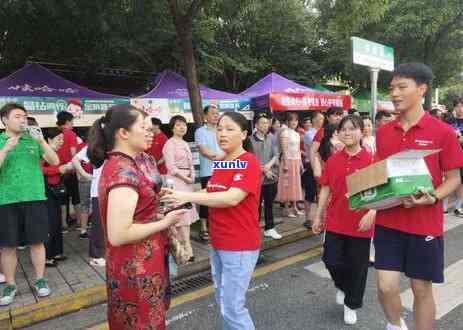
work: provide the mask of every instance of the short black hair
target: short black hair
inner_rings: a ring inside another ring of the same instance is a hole
[[[339,132],[342,128],[347,122],[351,122],[354,127],[354,128],[362,130],[364,129],[364,126],[363,119],[359,116],[352,114],[350,114],[342,118],[337,127],[337,129]]]
[[[39,126],[38,122],[37,122],[36,118],[35,118],[31,116],[27,116],[27,125],[30,126]]]
[[[269,115],[265,112],[258,112],[260,113],[256,113],[253,119],[254,124],[256,124],[261,118],[265,118],[269,120],[270,120],[270,119]]]
[[[63,132],[57,128],[50,128],[46,131],[46,135],[45,133],[47,139],[52,139],[56,137],[57,136]]]
[[[405,63],[398,66],[393,73],[392,78],[399,77],[413,79],[418,85],[425,84],[430,88],[432,83],[433,78],[433,74],[432,69],[428,66],[422,63]]]
[[[23,111],[27,114],[25,107],[17,103],[6,103],[0,110],[0,118],[2,121],[3,123],[3,118],[4,118],[8,117],[11,112],[16,109],[22,110]]]
[[[205,115],[207,115],[210,109],[210,108],[214,108],[218,109],[216,105],[210,104],[212,105],[209,105],[205,106],[203,110]]]
[[[375,116],[375,122],[379,122],[381,120],[385,117],[389,117],[388,118],[393,116],[393,114],[389,112],[383,111],[378,111]]]
[[[151,120],[152,124],[155,126],[161,127],[162,123],[160,119],[158,118],[152,117]]]
[[[171,130],[172,130],[177,122],[182,122],[186,124],[187,126],[187,121],[184,116],[179,115],[175,115],[170,119],[169,126]]]
[[[342,115],[344,111],[342,108],[338,107],[330,107],[326,112],[326,116],[330,116],[335,114],[339,114]]]
[[[348,115],[352,115],[356,113],[360,113],[359,112],[357,109],[353,108],[352,108],[348,110]]]
[[[57,114],[57,126],[61,126],[68,122],[72,121],[74,118],[74,116],[70,113],[66,111],[62,111]]]

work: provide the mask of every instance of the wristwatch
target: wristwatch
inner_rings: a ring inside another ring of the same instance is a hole
[[[435,201],[434,202],[432,205],[436,205],[439,201],[438,197],[436,196],[434,192],[430,192],[429,194],[433,197],[434,197]]]

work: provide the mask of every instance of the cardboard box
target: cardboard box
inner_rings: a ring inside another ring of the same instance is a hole
[[[400,205],[402,198],[416,193],[420,191],[433,192],[434,188],[432,182],[432,178],[423,157],[430,155],[440,150],[412,150],[406,150],[391,156],[386,159],[364,168],[350,175],[346,178],[349,198],[349,205],[351,209],[375,209],[379,210],[394,207]]]

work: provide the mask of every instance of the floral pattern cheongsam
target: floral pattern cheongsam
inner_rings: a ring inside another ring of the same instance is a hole
[[[135,190],[139,196],[133,217],[135,223],[147,223],[154,220],[159,203],[159,196],[154,188],[153,183],[142,171],[133,158],[122,153],[114,152],[109,154],[101,175],[99,186],[99,196],[101,219],[105,233],[107,266],[108,322],[111,330],[128,329],[159,330],[165,329],[165,315],[169,307],[170,299],[170,287],[167,260],[167,232],[156,233],[138,242],[119,246],[112,246],[107,239],[107,214],[108,196],[111,189],[119,187],[129,187]]]

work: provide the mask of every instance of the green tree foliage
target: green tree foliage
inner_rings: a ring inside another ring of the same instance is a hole
[[[436,75],[435,87],[458,83],[463,69],[463,0],[225,0],[206,0],[199,8],[191,24],[193,49],[199,80],[214,87],[238,92],[273,70],[303,83],[313,83],[331,77],[339,77],[350,82],[354,86],[368,86],[369,76],[366,69],[351,63],[350,36],[357,36],[395,47],[397,64],[408,61],[421,61],[431,65]],[[178,33],[171,14],[170,0],[2,0],[0,4],[0,72],[5,75],[20,67],[29,59],[78,65],[89,71],[104,67],[112,67],[154,72],[169,68],[185,74],[185,59]],[[185,14],[193,0],[177,0],[179,6]],[[381,73],[380,85],[384,87],[389,77],[387,73]]]

